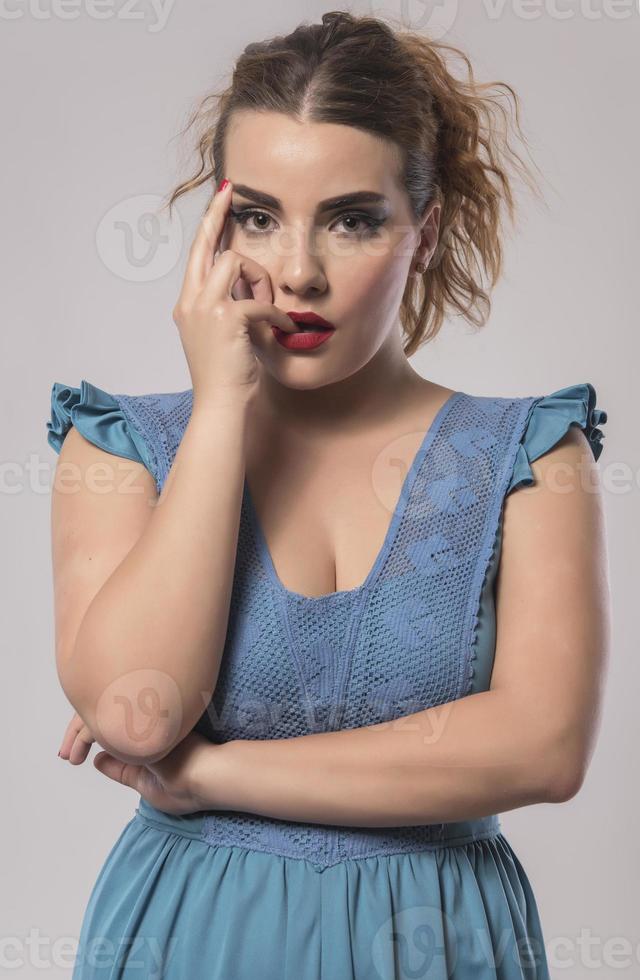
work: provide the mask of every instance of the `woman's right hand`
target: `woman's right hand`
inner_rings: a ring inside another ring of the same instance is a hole
[[[230,183],[221,191],[216,193],[200,224],[198,231],[191,246],[181,292],[173,311],[173,318],[178,328],[192,380],[194,404],[237,396],[245,400],[250,399],[257,389],[258,373],[257,358],[252,346],[250,328],[253,323],[256,330],[270,330],[269,324],[274,324],[290,333],[296,329],[292,320],[273,304],[272,284],[268,272],[254,260],[232,250],[225,250],[214,260],[221,241],[230,204],[232,187]],[[244,280],[243,286],[254,298],[234,300],[232,290],[239,279]]]

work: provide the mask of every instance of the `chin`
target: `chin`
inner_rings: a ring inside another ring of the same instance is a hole
[[[286,363],[279,362],[277,366],[272,363],[265,363],[264,357],[258,356],[262,366],[262,371],[283,386],[293,390],[313,390],[340,382],[354,373],[344,368],[329,367],[326,362],[322,363],[320,359],[303,355],[299,357],[292,355],[287,355]]]

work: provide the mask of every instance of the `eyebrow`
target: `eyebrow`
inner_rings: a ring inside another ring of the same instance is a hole
[[[360,191],[336,196],[319,202],[316,211],[319,213],[354,204],[374,203],[385,204],[389,203],[388,199],[382,194],[370,191]],[[282,210],[282,205],[278,198],[242,184],[234,184],[232,191],[257,203],[275,210]]]

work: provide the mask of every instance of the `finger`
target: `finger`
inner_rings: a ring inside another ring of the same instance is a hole
[[[97,754],[93,761],[96,769],[109,778],[132,789],[142,796],[153,806],[161,809],[167,806],[168,800],[167,795],[159,785],[155,777],[145,766],[122,763],[107,752],[102,752]]]
[[[232,186],[229,182],[223,191],[216,192],[209,207],[200,222],[197,232],[190,248],[180,299],[188,306],[193,301],[203,287],[207,276],[214,263],[214,256],[223,232],[231,200]]]
[[[75,765],[80,764],[84,762],[90,750],[91,746],[95,741],[95,738],[90,730],[84,726],[78,733],[71,747],[68,761]]]
[[[234,299],[233,288],[237,283],[237,292],[241,287],[249,291],[245,298],[253,298],[268,302],[273,302],[273,294],[270,276],[265,268],[254,259],[231,249],[227,249],[220,256],[208,273],[201,289],[200,300],[205,304],[211,304],[224,300]]]
[[[137,789],[141,772],[144,767],[125,763],[115,758],[108,753],[104,751],[96,754],[93,761],[94,767],[104,775],[113,780],[133,789]]]
[[[62,758],[68,759],[69,753],[75,739],[78,733],[83,727],[84,723],[81,717],[76,712],[72,717],[65,731],[59,753]]]
[[[269,324],[273,324],[288,332],[294,332],[298,329],[296,325],[282,310],[270,303],[261,303],[254,300],[242,300],[236,301],[239,312],[246,318],[247,322],[259,322],[263,321]]]
[[[231,295],[234,300],[249,299],[254,298],[249,283],[244,278],[240,277],[233,286]]]
[[[222,301],[233,299],[232,291],[238,279],[242,278],[249,286],[253,299],[239,299],[234,301],[234,312],[243,313],[248,320],[255,321],[265,319],[290,332],[296,329],[294,322],[281,310],[274,305],[271,281],[267,270],[253,259],[228,249],[222,254],[209,274],[200,296],[200,302],[211,307]]]

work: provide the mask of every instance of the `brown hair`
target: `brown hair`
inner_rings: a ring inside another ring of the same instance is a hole
[[[519,134],[518,97],[507,83],[476,83],[469,58],[459,49],[368,16],[357,17],[341,10],[324,13],[321,24],[300,24],[291,34],[249,44],[237,59],[229,88],[203,98],[182,133],[196,125],[200,132],[197,145],[200,161],[198,172],[174,189],[168,201],[169,212],[178,197],[212,179],[216,188],[224,175],[226,138],[232,114],[238,110],[275,111],[304,120],[350,125],[390,140],[400,148],[403,163],[401,178],[417,220],[431,201],[437,197],[442,206],[438,246],[424,275],[408,277],[400,308],[400,319],[407,341],[403,348],[407,356],[436,336],[449,309],[479,327],[485,324],[492,304],[480,281],[484,269],[492,287],[502,271],[501,212],[503,203],[514,221],[514,197],[506,165],[510,161],[532,187],[526,166],[510,145],[507,132],[509,117],[496,95],[484,94],[494,86],[512,95]],[[467,66],[468,80],[456,79],[445,62],[446,51],[460,56]],[[497,119],[505,121],[505,132],[498,132]]]

